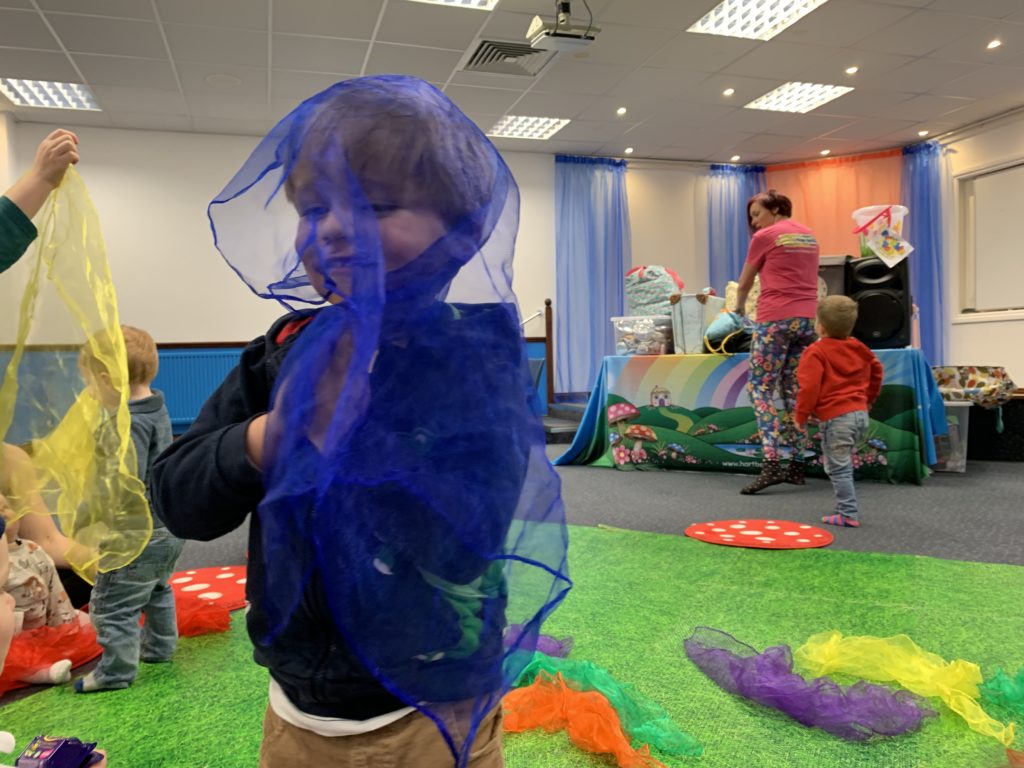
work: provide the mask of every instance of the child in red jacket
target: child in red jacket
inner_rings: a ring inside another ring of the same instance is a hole
[[[798,393],[795,419],[798,426],[805,427],[809,416],[814,415],[818,418],[824,467],[832,483],[836,497],[836,512],[822,517],[823,523],[845,527],[860,527],[854,484],[852,452],[865,436],[869,421],[868,410],[879,395],[884,370],[873,352],[860,341],[849,336],[857,320],[858,307],[855,301],[845,296],[829,296],[819,304],[815,329],[820,339],[805,350],[798,367]]]

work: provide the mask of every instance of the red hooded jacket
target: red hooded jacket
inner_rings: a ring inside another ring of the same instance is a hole
[[[882,366],[872,351],[856,338],[839,339],[824,337],[808,347],[802,354],[797,372],[798,391],[795,421],[803,425],[812,414],[824,421],[858,410],[868,410],[880,393],[883,375]]]

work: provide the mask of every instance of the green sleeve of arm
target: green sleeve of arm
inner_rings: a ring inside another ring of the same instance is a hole
[[[5,271],[19,259],[37,235],[36,228],[30,219],[11,200],[4,196],[0,196],[0,272]]]

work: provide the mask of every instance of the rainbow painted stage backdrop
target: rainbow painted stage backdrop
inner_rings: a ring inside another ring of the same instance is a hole
[[[686,355],[605,357],[575,441],[556,464],[588,464],[625,469],[691,469],[758,472],[762,453],[755,420],[747,392],[748,354],[728,355]],[[928,473],[927,465],[936,463],[934,437],[947,431],[943,404],[927,362],[919,350],[877,350],[884,372],[882,393],[872,409],[868,434],[853,459],[859,476],[898,482],[920,483]],[[813,449],[807,457],[811,474],[823,475],[820,456]],[[810,427],[814,446],[818,446],[817,428]]]

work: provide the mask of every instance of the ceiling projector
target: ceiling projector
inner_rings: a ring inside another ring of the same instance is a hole
[[[594,40],[601,29],[592,25],[581,25],[572,23],[567,13],[560,14],[555,21],[548,21],[539,16],[534,17],[526,35],[527,40],[532,48],[553,51],[574,51],[582,49]]]

